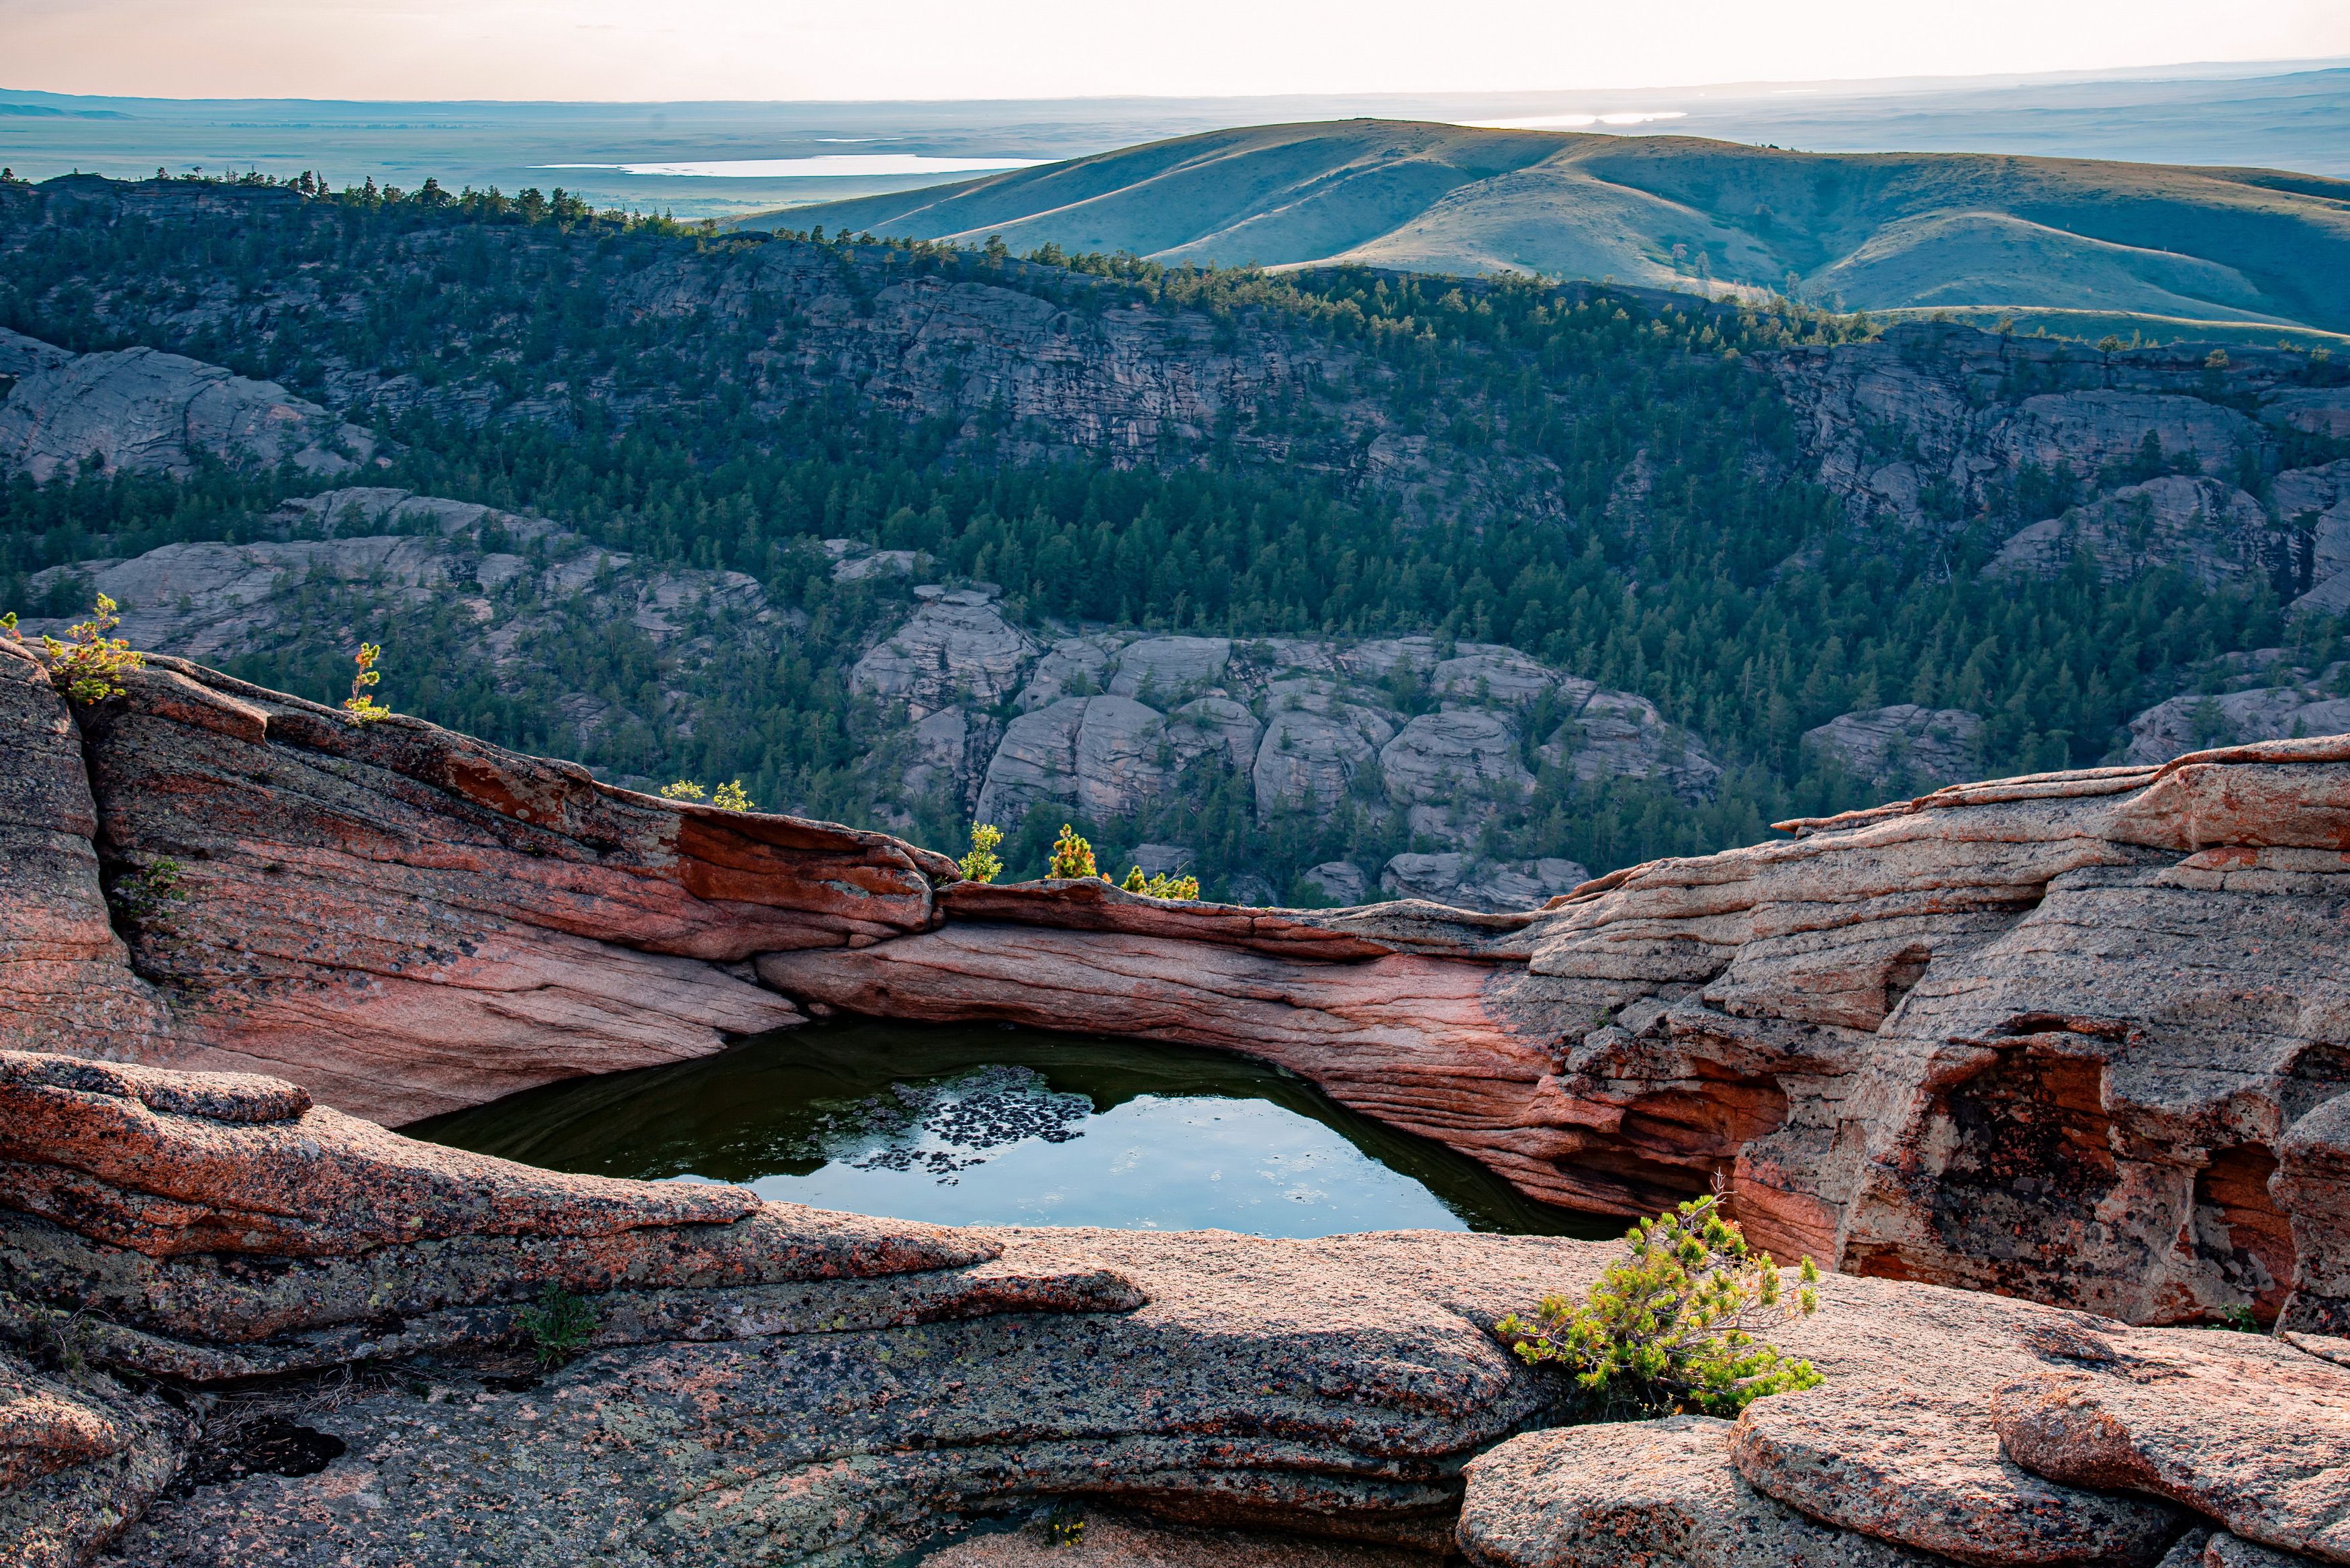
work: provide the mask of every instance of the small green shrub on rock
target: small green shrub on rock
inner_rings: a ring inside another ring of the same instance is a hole
[[[543,1368],[553,1368],[574,1359],[589,1343],[598,1325],[597,1314],[582,1297],[551,1283],[543,1290],[535,1306],[524,1308],[518,1315],[519,1326],[530,1341],[536,1359]]]
[[[159,858],[146,867],[120,877],[114,886],[113,901],[123,917],[134,925],[158,924],[170,917],[173,906],[184,900],[186,894],[180,885],[183,868],[180,862],[170,858]]]
[[[1738,1227],[1721,1217],[1718,1194],[1683,1203],[1677,1210],[1638,1222],[1627,1235],[1627,1255],[1609,1267],[1582,1302],[1550,1295],[1530,1315],[1511,1314],[1493,1326],[1529,1366],[1554,1365],[1572,1375],[1596,1418],[1616,1419],[1683,1412],[1733,1417],[1759,1397],[1818,1386],[1822,1376],[1806,1361],[1790,1359],[1749,1331],[1771,1320],[1787,1321],[1816,1312],[1818,1271],[1808,1257],[1802,1260],[1796,1290],[1783,1290],[1780,1270],[1767,1253],[1751,1253]]]
[[[355,656],[356,670],[348,696],[343,703],[350,722],[356,725],[373,723],[389,715],[391,710],[377,701],[371,691],[381,680],[381,672],[375,668],[381,653],[381,646],[363,641]]]
[[[1175,877],[1164,873],[1146,877],[1139,866],[1134,866],[1121,885],[1122,890],[1170,900],[1196,900],[1199,896],[1200,884],[1196,876]]]
[[[706,803],[721,809],[744,813],[756,808],[739,779],[719,785],[713,793],[696,782],[681,780],[661,786],[658,793],[661,798],[679,802]]]
[[[90,705],[124,694],[120,677],[125,671],[143,668],[144,655],[130,649],[125,639],[106,636],[119,624],[118,605],[101,593],[95,597],[90,620],[68,628],[68,641],[44,635],[42,640],[53,686],[72,701]],[[11,611],[8,629],[14,634],[14,615]]]
[[[1047,876],[1058,879],[1087,878],[1099,877],[1094,851],[1088,840],[1076,834],[1072,826],[1065,823],[1054,846]]]
[[[1003,839],[1002,830],[993,824],[975,824],[971,828],[969,851],[958,863],[958,869],[965,879],[982,884],[990,883],[1003,869],[1003,863],[996,852]]]

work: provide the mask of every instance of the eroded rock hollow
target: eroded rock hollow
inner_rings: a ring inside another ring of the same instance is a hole
[[[2142,765],[1965,785],[1875,811],[1788,826],[1786,841],[1617,872],[1529,914],[1474,914],[1409,900],[1329,912],[1170,904],[1090,884],[970,885],[943,857],[876,833],[655,800],[404,717],[371,725],[175,660],[155,659],[115,701],[70,711],[31,654],[0,641],[0,688],[14,767],[1,805],[13,918],[0,950],[0,1043],[125,1063],[276,1074],[346,1112],[391,1126],[561,1077],[680,1059],[826,1008],[914,1020],[987,1019],[1226,1047],[1294,1068],[1348,1106],[1466,1152],[1541,1199],[1630,1215],[1722,1183],[1762,1244],[1856,1272],[1994,1290],[2138,1322],[2192,1321],[2239,1308],[2304,1331],[2350,1327],[2340,1236],[2345,1156],[2337,1097],[2349,1088],[2350,740],[2277,742]],[[180,871],[169,909],[139,910],[120,885],[166,860]]]
[[[1783,842],[1617,872],[1526,914],[1476,914],[1411,901],[1326,912],[1165,903],[1089,882],[975,886],[935,853],[837,826],[657,801],[403,717],[373,723],[159,658],[105,703],[68,707],[30,650],[0,639],[0,837],[9,915],[0,950],[0,1525],[25,1563],[83,1563],[108,1541],[135,1563],[489,1562],[858,1561],[906,1548],[974,1508],[1074,1497],[1189,1520],[1463,1551],[1481,1564],[2348,1563],[2350,1075],[2341,979],[2350,896],[2350,739],[2273,742],[2147,765],[1972,784],[1842,819],[1790,824]],[[994,1019],[1212,1045],[1284,1064],[1365,1113],[1466,1151],[1536,1197],[1628,1214],[1721,1183],[1756,1241],[1833,1264],[1823,1314],[1777,1336],[1829,1376],[1740,1418],[1542,1431],[1562,1396],[1489,1333],[1500,1314],[1594,1278],[1608,1250],[1566,1240],[1412,1233],[1289,1242],[1223,1235],[944,1229],[766,1203],[743,1189],[568,1177],[410,1141],[385,1126],[565,1076],[684,1058],[821,1008],[913,1019]],[[509,1352],[551,1289],[588,1304],[575,1360],[557,1373],[483,1381],[469,1357]],[[224,1430],[315,1457],[261,1476],[220,1468]],[[2249,1311],[2279,1338],[2146,1326]]]

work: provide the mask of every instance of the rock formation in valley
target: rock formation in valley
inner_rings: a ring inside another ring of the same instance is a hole
[[[2015,338],[1943,324],[1905,324],[1871,343],[1774,353],[1766,363],[1798,417],[1806,457],[1854,515],[1905,530],[1948,531],[2002,493],[2052,506],[2053,515],[2027,515],[1986,570],[2055,573],[2086,552],[2107,576],[2129,576],[2158,565],[2210,581],[2271,578],[2294,607],[2336,614],[2349,601],[2350,514],[2343,504],[2350,476],[2341,462],[2290,462],[2314,438],[2329,441],[2350,416],[2350,389],[2302,385],[2295,357],[2202,349],[2103,352],[2051,339]]]
[[[241,378],[221,367],[148,348],[78,355],[0,327],[0,379],[14,381],[0,402],[0,467],[20,469],[41,482],[94,462],[99,469],[187,475],[203,462],[289,462],[302,471],[328,474],[348,472],[373,456],[379,443],[373,435],[271,382]]]
[[[1091,883],[987,887],[956,881],[950,861],[876,834],[653,800],[402,717],[356,727],[330,711],[165,659],[129,677],[126,697],[69,713],[29,654],[0,648],[24,753],[44,759],[10,803],[11,870],[44,919],[13,941],[0,992],[8,1045],[143,1062],[272,1071],[350,1112],[397,1122],[575,1074],[680,1059],[823,1007],[910,1019],[994,1019],[1232,1048],[1295,1068],[1347,1105],[1468,1153],[1538,1199],[1629,1214],[1723,1183],[1758,1241],[1853,1272],[1992,1289],[2142,1322],[2190,1321],[2233,1310],[2323,1333],[2350,1326],[2334,1246],[2343,1156],[2326,1106],[2350,1087],[2340,1029],[2345,743],[2284,741],[2147,765],[1954,787],[1909,804],[1792,827],[1788,841],[1616,872],[1530,913],[1480,915],[1409,900],[1332,912],[1172,904]],[[125,903],[122,880],[171,860],[183,897],[161,908]]]
[[[1471,908],[1529,909],[1586,879],[1585,867],[1554,857],[1514,860],[1477,852],[1486,823],[1529,793],[1535,768],[1555,764],[1583,780],[1648,779],[1701,800],[1721,771],[1700,742],[1636,694],[1606,690],[1495,645],[1430,639],[1239,639],[1066,628],[1039,636],[1011,622],[991,591],[922,584],[903,613],[844,674],[878,712],[866,775],[873,815],[906,831],[921,817],[1016,824],[1033,808],[1114,824],[1238,780],[1256,804],[1258,820],[1347,807],[1399,817],[1415,847],[1367,865],[1333,862],[1329,903],[1357,903],[1367,888]],[[737,678],[743,660],[777,654],[805,624],[742,573],[649,568],[543,520],[389,488],[348,488],[287,504],[269,522],[285,539],[167,545],[141,556],[47,570],[33,587],[84,584],[125,606],[121,631],[140,648],[215,662],[297,649],[317,638],[321,614],[345,614],[363,628],[402,614],[437,618],[439,659],[537,691],[564,639],[590,619],[642,639],[666,665],[657,706],[577,691],[546,694],[566,750],[606,749],[631,727],[704,725],[709,693]],[[842,542],[831,572],[847,581],[904,568]],[[1197,851],[1169,843],[1148,871],[1183,869]],[[26,620],[26,634],[62,634],[72,617]],[[607,768],[641,789],[667,780]]]

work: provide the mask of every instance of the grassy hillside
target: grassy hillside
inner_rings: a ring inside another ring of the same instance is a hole
[[[2350,331],[2350,298],[2324,280],[2350,275],[2350,182],[2269,171],[1958,153],[1810,154],[1681,137],[1487,130],[1412,122],[1360,120],[1256,128],[1190,137],[931,190],[800,208],[773,222],[973,244],[997,234],[1015,251],[1128,252],[1163,261],[1283,266],[1335,262],[1448,273],[1515,270],[1681,288],[1737,285],[1783,290],[1847,308],[2031,308]]]

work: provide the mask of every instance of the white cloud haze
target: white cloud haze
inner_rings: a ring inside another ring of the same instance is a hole
[[[793,0],[0,0],[0,87],[94,94],[441,99],[764,99],[1039,97],[1541,89],[2085,69],[2181,62],[2350,56],[2350,2],[2330,0],[1973,0],[1962,5],[1907,0],[1673,0],[1629,6],[1619,0],[1492,0],[1462,7],[1388,1],[1193,0],[1180,6],[1039,1],[896,0],[888,5],[820,5]]]

